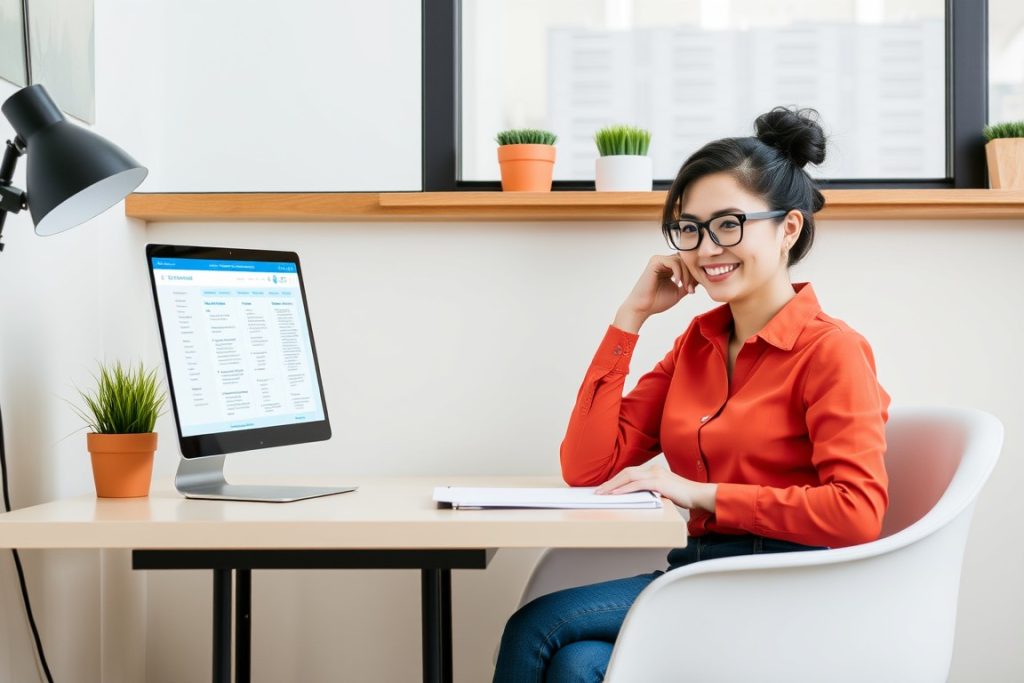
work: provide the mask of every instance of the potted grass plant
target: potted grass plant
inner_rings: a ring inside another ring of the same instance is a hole
[[[1024,120],[993,124],[984,128],[984,134],[987,140],[986,153],[991,189],[1024,189]]]
[[[554,145],[558,137],[549,131],[534,129],[509,129],[498,133],[496,138],[503,191],[527,191],[542,192],[551,190],[556,151]]]
[[[598,130],[594,138],[600,157],[596,160],[595,179],[596,191],[651,191],[653,184],[653,169],[651,157],[647,156],[652,133],[644,129],[625,125],[613,125]]]
[[[75,409],[91,430],[87,435],[87,445],[90,452],[97,497],[143,497],[149,495],[154,456],[157,445],[157,434],[153,431],[158,417],[163,414],[165,395],[158,384],[155,370],[146,370],[141,362],[135,367],[127,367],[118,362],[111,364],[101,364],[93,392],[78,391],[86,407]]]

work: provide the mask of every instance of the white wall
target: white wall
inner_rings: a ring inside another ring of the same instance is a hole
[[[154,241],[226,244],[300,251],[335,436],[331,441],[297,448],[286,456],[268,451],[229,458],[231,472],[269,476],[302,468],[340,482],[381,474],[557,474],[557,448],[580,381],[601,334],[651,253],[663,251],[660,233],[655,224],[387,224],[359,225],[151,224],[147,236]],[[994,412],[1008,427],[1005,454],[979,504],[965,565],[953,681],[1010,680],[1024,676],[1015,638],[1022,628],[1024,555],[1005,541],[1024,530],[1024,503],[1013,493],[1023,473],[1019,393],[1011,378],[1024,376],[1024,359],[1014,349],[1024,324],[1014,313],[1024,274],[1015,264],[1024,247],[1024,221],[829,221],[822,224],[810,257],[793,270],[793,281],[812,280],[825,309],[863,332],[875,347],[881,381],[897,404],[971,405]],[[255,576],[254,671],[266,682],[300,672],[302,681],[328,681],[343,667],[354,680],[412,680],[419,669],[417,579],[415,572],[268,573]],[[487,679],[494,646],[536,553],[500,551],[487,572],[455,572],[456,678],[467,682]],[[149,681],[194,679],[206,671],[209,631],[189,621],[208,612],[209,577],[150,575]],[[642,334],[629,384],[658,360],[694,315],[713,305],[702,291],[648,324]],[[176,454],[166,439],[158,469],[170,476]],[[174,654],[180,646],[199,655],[188,661]],[[150,353],[159,348],[151,321]]]
[[[74,231],[48,239],[34,237],[25,214],[9,217],[0,265],[0,389],[16,507],[93,490],[82,435],[62,438],[80,426],[65,402],[101,357],[160,359],[159,342],[141,253],[146,240],[283,248],[300,251],[335,436],[331,441],[296,449],[285,458],[266,451],[230,459],[229,472],[259,475],[307,470],[342,482],[376,474],[557,474],[557,449],[578,384],[602,332],[650,254],[664,248],[656,226],[635,223],[281,224],[138,225],[116,210]],[[1016,261],[1024,249],[1024,220],[837,222],[823,224],[809,260],[794,270],[794,280],[812,279],[826,310],[862,331],[874,345],[882,382],[897,403],[967,404],[990,410],[1008,427],[1005,454],[980,502],[965,562],[957,645],[951,681],[1020,680],[1024,673],[1016,636],[1024,630],[1024,551],[1013,540],[1024,531],[1024,506],[1013,485],[1024,477],[1019,390],[1024,362],[1015,345],[1024,331],[1017,298],[1024,276]],[[419,72],[418,45],[395,63],[369,56],[354,69],[329,68],[339,78],[372,71],[379,86],[363,100],[394,110],[389,94],[400,89],[410,120],[393,122],[375,137],[417,134],[380,155],[381,166],[371,173],[309,145],[297,145],[285,156],[268,141],[281,139],[277,103],[259,100],[250,85],[226,88],[238,113],[236,147],[218,149],[214,132],[194,130],[202,88],[232,80],[205,61],[226,44],[241,53],[263,44],[235,26],[251,20],[238,2],[233,13],[200,5],[97,0],[97,131],[124,146],[154,171],[142,189],[403,189],[410,167],[418,174],[419,91],[389,86]],[[209,676],[210,580],[204,572],[129,573],[125,553],[29,552],[25,558],[40,627],[56,678],[75,681],[204,680]],[[254,578],[254,680],[355,681],[414,681],[419,675],[418,575],[414,572],[257,572]],[[454,573],[456,678],[465,682],[489,679],[492,650],[537,552],[501,551],[488,570]],[[0,681],[33,681],[32,648],[8,554],[0,562]],[[702,293],[648,324],[638,348],[632,380],[658,360],[692,316],[712,305]],[[156,476],[170,476],[177,456],[170,416],[163,418]],[[418,41],[418,2],[397,1],[358,7],[414,24]],[[264,70],[306,50],[294,40],[275,49],[279,60],[254,59]],[[288,91],[293,67],[266,75],[276,97]],[[275,168],[305,186],[268,184]],[[239,139],[268,155],[250,159],[239,151]],[[351,185],[322,180],[329,169]],[[214,42],[188,40],[194,29]],[[374,44],[396,39],[384,30]],[[292,9],[312,13],[311,0]]]
[[[137,83],[152,89],[145,103],[153,120],[147,132],[156,146],[148,192],[287,191],[360,191],[421,190],[421,71],[420,2],[413,0],[374,2],[299,0],[272,3],[243,0],[152,0],[130,10],[143,15],[155,30],[144,33],[148,46],[135,56],[154,68],[147,82]],[[98,5],[114,1],[121,9],[126,0],[96,0]],[[139,36],[138,26],[124,27]]]

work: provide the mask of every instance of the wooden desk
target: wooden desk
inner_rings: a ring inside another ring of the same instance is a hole
[[[352,481],[279,481],[274,483],[359,485],[359,491],[286,504],[192,500],[183,499],[167,481],[154,486],[150,497],[135,499],[98,499],[92,495],[56,501],[0,515],[0,548],[50,548],[131,549],[133,569],[213,569],[213,681],[231,681],[232,615],[235,623],[236,682],[249,681],[251,574],[252,569],[420,569],[421,577],[424,681],[452,681],[451,618],[451,569],[485,569],[497,548],[578,547],[664,548],[685,546],[686,523],[671,503],[659,510],[439,510],[430,498],[435,485],[486,486],[563,486],[558,477],[437,477],[356,478]],[[232,586],[235,593],[234,615],[232,611]]]

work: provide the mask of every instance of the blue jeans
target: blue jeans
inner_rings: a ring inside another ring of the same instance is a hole
[[[520,608],[508,621],[503,634],[493,683],[558,683],[602,681],[604,676],[616,638],[629,608],[643,589],[665,572],[659,570],[651,573],[567,589],[541,596]],[[811,550],[819,548],[751,535],[709,534],[688,539],[688,546],[671,550],[668,555],[668,571],[701,560],[741,555]]]

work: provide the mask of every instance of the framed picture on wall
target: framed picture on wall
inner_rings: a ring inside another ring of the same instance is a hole
[[[64,113],[90,123],[95,121],[94,0],[21,0],[27,9],[29,53],[28,68],[31,83],[42,83]]]
[[[22,87],[28,84],[27,66],[25,56],[23,0],[0,0],[0,78]]]

